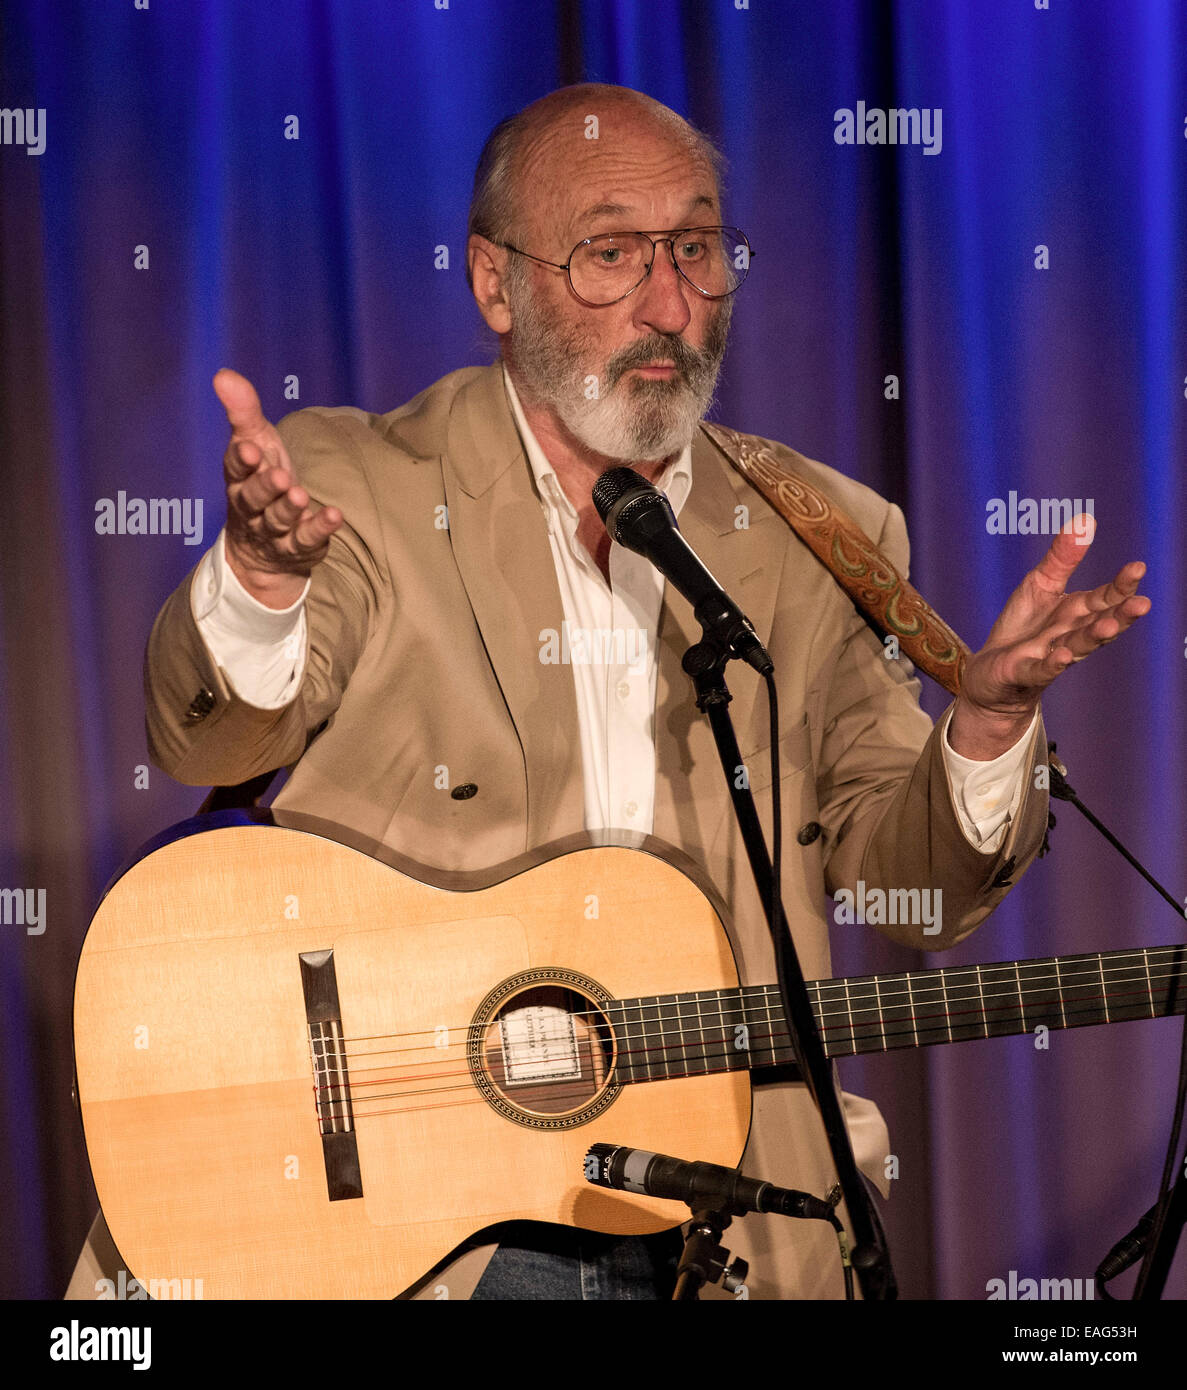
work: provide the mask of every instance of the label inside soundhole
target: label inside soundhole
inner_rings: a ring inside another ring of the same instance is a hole
[[[482,1051],[483,1071],[496,1092],[519,1109],[540,1116],[570,1116],[586,1107],[605,1087],[613,1059],[611,1031],[603,1014],[593,999],[561,985],[545,984],[518,989],[503,1002],[486,1026]]]

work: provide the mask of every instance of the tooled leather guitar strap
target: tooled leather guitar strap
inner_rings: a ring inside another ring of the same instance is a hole
[[[809,482],[787,468],[761,440],[707,421],[700,426],[732,465],[761,493],[824,565],[857,606],[882,632],[893,635],[908,658],[955,696],[970,650],[849,516]]]

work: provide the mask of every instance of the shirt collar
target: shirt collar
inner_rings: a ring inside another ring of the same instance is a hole
[[[547,514],[559,513],[576,527],[577,511],[561,486],[554,469],[527,422],[520,400],[504,362],[503,377],[512,414],[527,456],[540,498]],[[674,513],[679,516],[691,490],[692,451],[690,442],[660,475],[655,484],[658,489],[666,494]]]

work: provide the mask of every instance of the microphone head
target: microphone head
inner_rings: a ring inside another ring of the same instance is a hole
[[[676,520],[666,496],[649,481],[630,468],[618,467],[604,472],[595,485],[593,496],[595,506],[612,540],[654,560],[650,550],[650,543],[657,534],[677,530]]]
[[[598,479],[593,490],[593,501],[600,518],[605,522],[610,509],[629,492],[638,488],[649,489],[652,485],[634,470],[624,466],[607,469]]]

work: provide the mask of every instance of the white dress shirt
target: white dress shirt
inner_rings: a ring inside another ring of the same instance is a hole
[[[585,826],[589,830],[620,829],[649,833],[653,828],[656,773],[654,718],[657,671],[656,634],[664,587],[663,577],[646,559],[613,542],[610,548],[610,585],[577,537],[578,515],[525,419],[517,393],[504,368],[508,399],[533,475],[547,529],[562,602],[564,628],[548,650],[573,670],[584,777]],[[281,708],[295,697],[303,673],[307,643],[304,594],[288,608],[274,611],[256,601],[238,581],[224,557],[224,532],[200,562],[191,590],[191,610],[208,648],[239,697],[260,708]],[[1013,748],[993,761],[968,760],[950,747],[945,726],[942,748],[955,808],[966,839],[984,854],[998,850],[1022,798],[1024,758],[1035,723]],[[692,489],[691,445],[656,480],[678,517]]]

